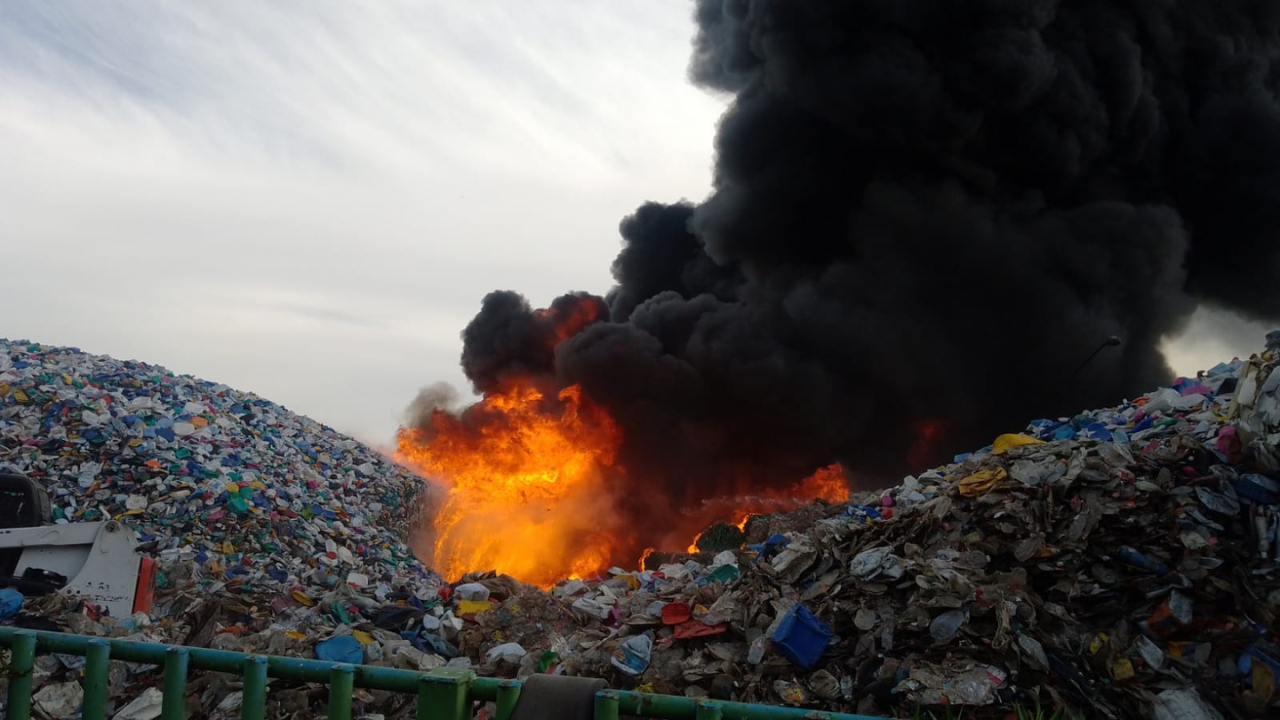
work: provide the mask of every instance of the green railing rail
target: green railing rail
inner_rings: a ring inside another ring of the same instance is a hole
[[[111,660],[163,667],[161,720],[179,720],[185,716],[185,690],[189,669],[239,674],[243,680],[243,699],[240,717],[244,720],[264,720],[268,678],[329,684],[328,719],[351,720],[354,687],[417,695],[416,716],[417,720],[471,720],[474,702],[496,702],[496,720],[510,720],[523,685],[517,681],[479,677],[469,670],[442,668],[425,673],[399,669],[276,656],[253,655],[236,652],[0,627],[0,646],[10,649],[7,719],[30,720],[32,709],[33,673],[37,654],[53,653],[85,657],[81,720],[105,720],[108,695],[108,667]],[[864,716],[813,711],[796,708],[714,701],[619,690],[603,690],[595,696],[595,720],[616,720],[621,716],[640,716],[672,720],[881,720]]]

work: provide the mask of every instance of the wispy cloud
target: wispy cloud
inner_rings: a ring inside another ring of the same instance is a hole
[[[685,2],[232,2],[228,3],[102,2],[8,3],[0,12],[0,224],[9,276],[0,287],[0,307],[23,309],[0,320],[0,332],[142,358],[245,387],[368,437],[386,437],[420,385],[439,379],[463,385],[457,367],[458,335],[485,292],[498,287],[522,290],[541,303],[567,289],[605,290],[620,218],[645,199],[700,198],[709,183],[711,135],[723,101],[691,88],[683,77],[692,30]],[[358,400],[337,389],[359,387]]]

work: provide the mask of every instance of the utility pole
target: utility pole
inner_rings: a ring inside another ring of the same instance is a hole
[[[1102,350],[1108,347],[1113,347],[1121,345],[1121,338],[1117,336],[1113,335],[1105,339],[1072,373],[1071,377],[1074,379]]]

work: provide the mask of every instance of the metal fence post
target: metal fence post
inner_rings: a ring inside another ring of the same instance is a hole
[[[81,713],[83,720],[105,720],[108,691],[108,681],[110,654],[110,646],[105,639],[95,637],[87,642],[85,657],[82,709]]]
[[[29,720],[31,715],[36,641],[36,634],[27,630],[16,633],[11,645],[10,674],[8,693],[7,713],[9,720]]]
[[[416,720],[468,720],[471,718],[469,684],[474,677],[474,671],[449,668],[438,668],[421,677],[418,694]]]
[[[513,680],[505,680],[499,686],[496,701],[496,715],[495,720],[510,720],[521,691],[521,683]]]
[[[166,650],[164,661],[163,674],[161,720],[183,720],[185,716],[185,700],[189,655],[187,649],[182,647],[171,647]]]
[[[618,720],[619,716],[619,699],[616,693],[610,690],[602,690],[596,694],[595,698],[594,713],[594,720]]]
[[[243,686],[242,695],[241,720],[264,720],[265,712],[267,669],[267,658],[260,656],[251,656],[245,662],[243,672]]]
[[[354,679],[354,667],[349,664],[341,664],[333,667],[331,671],[328,701],[328,720],[351,720]]]

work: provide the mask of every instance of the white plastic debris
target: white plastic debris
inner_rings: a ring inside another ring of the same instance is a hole
[[[79,708],[83,700],[83,690],[77,682],[71,681],[47,685],[35,693],[32,697],[32,701],[36,709],[47,717],[56,718],[63,718],[73,715]]]
[[[113,720],[154,720],[161,715],[163,699],[163,692],[158,687],[149,687],[141,695],[123,707],[113,716]]]
[[[610,612],[608,607],[594,599],[583,597],[575,601],[571,606],[575,613],[580,613],[581,615],[599,620],[603,620],[609,616]]]
[[[1223,720],[1223,715],[1206,702],[1193,687],[1166,690],[1156,695],[1152,708],[1154,720]]]
[[[483,602],[489,600],[490,596],[490,590],[482,584],[478,583],[468,583],[457,586],[454,590],[455,594],[462,600]]]
[[[902,577],[905,572],[900,558],[893,554],[891,548],[873,548],[864,551],[855,556],[850,563],[850,571],[855,575],[864,580],[874,580],[883,576],[888,579],[897,579]]]
[[[520,662],[528,653],[519,643],[504,643],[490,648],[485,657],[486,663],[493,663],[501,661],[516,664]]]

